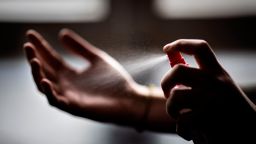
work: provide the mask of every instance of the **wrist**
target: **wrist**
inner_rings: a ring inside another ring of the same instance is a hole
[[[129,100],[129,101],[126,106],[129,111],[129,114],[128,118],[130,122],[130,126],[135,128],[137,131],[141,131],[142,127],[141,127],[147,116],[147,114],[146,110],[148,110],[149,105],[148,101],[149,103],[150,97],[149,99],[150,92],[149,88],[145,86],[137,84],[138,83],[133,83],[131,86],[130,92],[127,93],[130,93]]]
[[[134,113],[133,111],[134,115],[134,116],[139,117],[140,117],[140,116],[143,112],[143,108],[147,98],[149,96],[150,92],[148,87],[146,86],[135,83],[131,87],[131,91],[129,92],[130,94],[130,106],[128,107],[133,107]]]
[[[143,114],[138,115],[138,119],[136,123],[135,128],[137,132],[141,132],[145,130],[147,127],[148,129],[148,123],[149,115],[151,110],[151,106],[153,97],[152,98],[153,94],[153,86],[149,86],[147,87],[143,86],[142,88],[146,89],[144,93],[141,93],[143,98],[142,108],[142,112],[139,112]]]
[[[130,92],[129,100],[127,107],[129,113],[126,120],[129,120],[129,126],[134,128],[138,131],[146,130],[158,132],[163,132],[174,133],[175,131],[175,121],[167,114],[165,106],[166,100],[164,97],[162,90],[158,87],[151,87],[140,85],[136,83],[136,84],[132,86],[132,88]]]
[[[132,107],[131,112],[133,116],[133,122],[134,122],[132,126],[135,127],[136,130],[140,132],[144,130],[157,131],[161,132],[166,131],[173,131],[173,128],[168,128],[170,127],[166,125],[172,125],[173,121],[167,114],[165,108],[165,103],[166,99],[164,98],[162,90],[160,88],[153,86],[149,85],[151,86],[136,85],[136,87],[134,91],[134,94],[136,98],[132,98],[133,102],[131,103],[134,104],[130,107]]]

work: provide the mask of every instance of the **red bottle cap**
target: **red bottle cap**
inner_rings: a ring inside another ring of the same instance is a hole
[[[177,64],[186,64],[186,63],[183,57],[180,53],[181,52],[176,52],[169,54],[167,53],[171,67],[175,66]]]

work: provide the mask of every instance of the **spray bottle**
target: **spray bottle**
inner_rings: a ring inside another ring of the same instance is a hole
[[[171,54],[169,53],[167,53],[167,57],[168,56],[171,67],[173,67],[177,64],[183,64],[187,65],[183,57],[180,53],[181,52],[175,52]]]
[[[183,56],[182,56],[180,52],[174,52],[172,53],[167,53],[167,54],[169,61],[170,64],[172,68],[173,67],[177,64],[181,64],[188,65],[185,61]],[[184,87],[184,86],[179,84],[174,87],[176,88],[180,87]]]
[[[180,52],[172,52],[174,53],[169,54],[171,53],[167,53],[167,54],[171,67],[173,67],[177,64],[183,64],[188,66],[188,65],[185,61],[183,56],[182,56]],[[193,129],[192,132],[192,138],[194,143],[197,144],[202,144],[200,143],[207,144],[208,142],[206,138],[205,138],[203,133],[202,133],[196,129]],[[186,86],[178,84],[174,87],[177,88],[182,87],[186,87]],[[191,111],[193,110],[189,109],[187,110]]]

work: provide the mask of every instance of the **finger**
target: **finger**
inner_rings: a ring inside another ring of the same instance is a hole
[[[176,88],[172,89],[170,97],[167,100],[166,106],[167,110],[167,112],[172,118],[177,119],[178,117],[182,112],[182,110],[187,109],[192,109],[193,101],[193,97],[192,90],[189,88],[185,88],[186,87],[182,88]]]
[[[198,121],[194,113],[194,111],[188,110],[183,110],[182,114],[179,116],[176,122],[176,133],[183,138],[188,141],[193,140],[193,143],[196,144],[205,144],[209,143],[205,134],[207,134],[201,130],[200,126],[198,126]]]
[[[50,45],[39,33],[34,30],[28,30],[26,34],[29,39],[30,42],[34,45],[36,50],[43,60],[46,61],[47,64],[57,70],[62,69],[64,66],[64,62],[57,52],[55,51],[54,50]]]
[[[167,98],[169,97],[171,89],[176,85],[178,84],[182,84],[186,86],[193,87],[195,87],[202,84],[202,83],[206,82],[206,74],[201,71],[201,70],[183,65],[176,65],[165,74],[161,81],[161,86],[165,96]]]
[[[43,92],[41,85],[41,83],[40,85],[42,79],[47,77],[48,78],[56,82],[56,76],[51,71],[46,69],[45,67],[44,69],[40,61],[36,58],[35,58],[30,61],[32,73],[33,78],[39,91],[42,92]]]
[[[43,92],[46,96],[50,105],[55,106],[59,108],[64,109],[67,105],[67,99],[64,97],[58,94],[58,93],[54,87],[52,82],[51,81],[47,79],[43,79],[41,82],[41,87],[42,85]]]
[[[41,70],[41,65],[38,59],[35,58],[30,61],[32,73],[33,78],[39,91],[43,92],[42,89],[41,84],[40,86],[40,82],[44,77],[44,75]]]
[[[186,140],[190,141],[191,139],[192,141],[194,129],[193,124],[194,126],[193,119],[193,112],[189,110],[187,111],[185,111],[178,117],[176,126],[176,130],[177,134]]]
[[[81,56],[87,59],[92,63],[99,58],[99,56],[102,52],[94,46],[90,44],[90,43],[74,32],[68,29],[62,29],[59,35],[60,37],[60,39],[64,46],[76,54]]]
[[[41,63],[36,55],[35,49],[33,44],[29,42],[28,42],[24,44],[24,48],[26,55],[28,61],[30,62],[34,59],[36,59],[37,63],[36,61],[37,64],[35,64],[36,70],[38,66],[38,63],[40,63],[39,69],[40,73],[42,73],[48,78],[55,82],[57,81],[57,76],[54,70],[52,70],[54,69],[48,66],[49,65],[44,65],[44,63]],[[32,71],[33,73],[37,73],[38,72],[33,72],[33,68]]]
[[[199,133],[197,132],[197,128],[196,126],[194,112],[197,112],[198,109],[193,107],[197,107],[198,103],[199,103],[196,94],[192,91],[194,90],[190,89],[183,87],[184,88],[173,89],[171,92],[171,96],[168,98],[167,103],[167,111],[170,116],[175,119],[176,119],[176,130],[177,134],[187,140],[191,140],[195,138],[195,137],[198,138]],[[201,138],[200,139],[202,142]]]
[[[218,62],[214,53],[207,42],[203,40],[184,39],[179,39],[181,40],[177,40],[164,46],[163,50],[167,53],[173,53],[179,51],[185,53],[185,54],[194,55],[197,62],[200,68],[205,69],[211,69],[215,70],[216,68],[220,68],[220,64]]]
[[[33,44],[29,42],[28,42],[24,44],[23,47],[28,61],[30,61],[34,58],[36,58],[36,56],[35,49]]]

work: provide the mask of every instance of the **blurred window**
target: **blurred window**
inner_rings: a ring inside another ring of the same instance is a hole
[[[9,22],[96,22],[104,20],[107,16],[109,12],[109,0],[0,0],[0,21]]]
[[[154,3],[154,9],[158,16],[159,16],[166,19],[173,18],[216,18],[227,17],[248,16],[255,16],[256,14],[256,0],[155,0]]]

